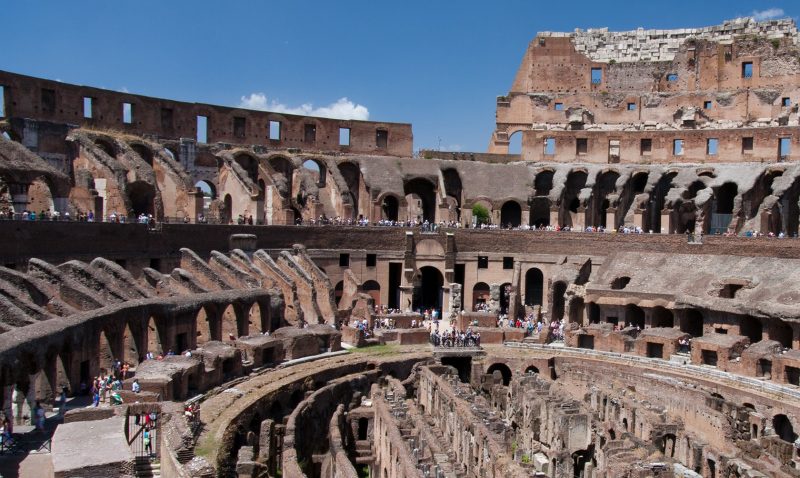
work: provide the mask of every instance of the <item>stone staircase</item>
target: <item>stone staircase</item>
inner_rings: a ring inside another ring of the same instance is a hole
[[[160,464],[157,460],[153,461],[147,456],[137,456],[135,460],[135,465],[134,469],[136,478],[161,478],[160,468]]]

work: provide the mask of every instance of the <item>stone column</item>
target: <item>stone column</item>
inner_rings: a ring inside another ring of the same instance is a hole
[[[634,212],[634,226],[642,228],[644,228],[644,217],[643,217],[646,212],[646,210],[636,208]],[[661,232],[659,231],[653,231],[656,232]],[[647,232],[649,231],[644,231]]]
[[[55,211],[63,214],[68,208],[68,198],[64,197],[54,197],[53,202]]]
[[[179,157],[174,159],[180,162],[187,171],[192,172],[195,170],[195,161],[197,153],[197,149],[196,140],[189,138],[180,138],[180,142]]]
[[[573,228],[583,229],[587,226],[586,219],[586,208],[582,206],[578,208],[577,214],[570,211],[572,218]]]
[[[606,219],[605,223],[607,229],[612,228],[616,228],[616,220],[615,222],[617,208],[608,208],[606,212]]]
[[[561,225],[559,219],[559,211],[558,207],[554,206],[551,206],[550,211],[550,225],[552,226]]]

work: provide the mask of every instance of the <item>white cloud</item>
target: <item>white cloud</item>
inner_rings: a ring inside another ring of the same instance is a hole
[[[122,86],[118,91],[124,93],[129,93],[129,91],[126,86]]]
[[[310,103],[305,103],[297,107],[291,107],[275,100],[269,100],[265,94],[258,92],[240,98],[239,106],[244,108],[290,114],[331,118],[338,119],[369,120],[369,112],[367,107],[357,104],[345,97],[338,99],[337,101],[326,106],[316,107]]]
[[[462,150],[462,146],[459,144],[451,144],[447,146],[442,150],[453,152],[459,152]]]
[[[756,21],[761,21],[775,19],[785,17],[784,9],[778,8],[773,8],[775,7],[763,10],[757,11],[757,10],[752,12],[751,15]]]

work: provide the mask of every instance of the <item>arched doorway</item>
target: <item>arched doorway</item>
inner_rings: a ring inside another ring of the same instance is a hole
[[[522,212],[521,207],[516,201],[506,201],[501,208],[501,227],[518,227],[521,223],[521,216]]]
[[[542,305],[543,303],[543,293],[544,289],[543,274],[541,270],[537,268],[531,268],[526,272],[525,279],[525,304],[529,306]]]
[[[489,285],[483,282],[478,282],[474,285],[472,293],[473,293],[472,310],[474,311],[478,309],[479,304],[488,304],[490,297],[490,289]]]
[[[753,344],[761,341],[763,336],[763,330],[761,321],[757,318],[748,315],[741,317],[740,324],[740,335],[749,338],[751,344]]]
[[[348,187],[353,204],[353,217],[351,218],[356,219],[359,215],[359,206],[361,177],[361,173],[358,165],[350,162],[343,162],[338,165],[339,171]]]
[[[377,281],[371,280],[367,280],[362,285],[362,290],[367,294],[373,299],[375,305],[381,305],[380,296],[380,285]]]
[[[672,311],[660,306],[653,307],[651,318],[651,327],[657,327],[670,328],[674,326],[674,322],[673,315]]]
[[[134,217],[142,214],[155,216],[155,209],[154,205],[155,195],[155,189],[153,185],[143,181],[136,181],[128,185],[128,194],[131,204],[132,214]]]
[[[142,160],[152,167],[153,165],[153,154],[151,150],[147,147],[141,144],[134,144],[130,146]]]
[[[553,293],[552,308],[553,312],[552,316],[552,320],[560,321],[563,319],[565,308],[565,295],[567,287],[566,283],[562,281],[558,281],[553,284]]]
[[[383,200],[381,205],[382,215],[382,219],[392,221],[397,221],[398,219],[399,203],[397,198],[390,195],[386,195]]]
[[[680,324],[680,330],[685,333],[689,334],[693,337],[699,337],[703,335],[704,316],[701,312],[695,309],[687,309],[685,312]]]
[[[443,291],[443,277],[440,271],[434,267],[430,266],[425,266],[420,269],[419,274],[419,286],[414,288],[414,297],[413,310],[420,310],[434,308],[441,311],[442,307]]]
[[[628,304],[625,308],[626,327],[639,327],[640,329],[644,329],[645,323],[645,314],[643,309],[636,305],[632,304]]]
[[[222,207],[220,222],[223,224],[230,224],[232,221],[232,198],[230,194],[226,194],[223,201],[223,209]]]
[[[500,286],[500,312],[503,314],[507,314],[509,309],[510,303],[511,298],[510,298],[512,286],[511,283],[505,283]]]
[[[409,208],[409,215],[413,215],[412,209],[413,201],[419,201],[419,218],[424,221],[435,222],[436,218],[436,201],[435,186],[431,181],[421,178],[414,178],[404,183],[404,192],[408,202],[410,199]],[[409,219],[417,219],[415,216]]]
[[[203,210],[202,212],[204,216],[207,216],[209,211],[210,205],[212,200],[216,199],[216,189],[214,185],[209,181],[201,180],[194,185],[197,190],[199,190],[202,195],[203,199]]]
[[[338,281],[340,282],[337,282],[334,288],[335,303],[338,307],[339,306],[343,293],[343,281]]]
[[[772,421],[775,432],[782,440],[790,443],[794,443],[798,436],[794,431],[791,423],[788,417],[784,414],[779,414],[774,416]]]
[[[327,169],[323,163],[315,159],[306,159],[302,164],[302,168],[306,170],[311,176],[319,188],[325,188],[326,186]]]
[[[234,157],[235,162],[239,164],[244,170],[251,181],[256,182],[258,177],[258,160],[252,156],[244,153],[240,153]]]
[[[487,374],[494,375],[497,371],[501,376],[503,385],[507,387],[510,383],[512,376],[512,372],[510,368],[506,364],[502,363],[495,363],[490,366],[487,370]]]
[[[775,319],[771,324],[769,331],[769,338],[778,342],[785,348],[792,348],[793,332],[791,325],[781,320]]]
[[[239,334],[238,319],[233,304],[229,304],[225,309],[221,317],[221,325],[222,339],[223,341],[238,338]]]

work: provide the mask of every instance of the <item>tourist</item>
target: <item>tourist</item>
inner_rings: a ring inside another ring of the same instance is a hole
[[[141,387],[138,381],[138,379],[134,379],[132,383],[132,390],[134,393],[138,393],[141,391]]]

